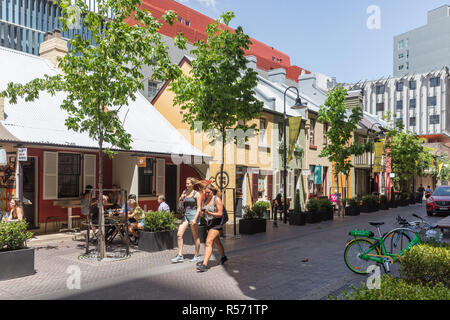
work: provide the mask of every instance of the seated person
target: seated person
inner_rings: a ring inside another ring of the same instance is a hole
[[[10,207],[11,209],[9,213],[6,212],[5,216],[2,218],[2,222],[20,221],[24,219],[24,211],[21,202],[18,198],[13,198],[10,202]]]
[[[131,240],[134,244],[139,236],[139,234],[137,230],[143,230],[144,226],[144,218],[145,214],[143,210],[139,207],[137,201],[132,199],[129,202],[131,211],[128,215],[129,221],[130,221],[129,230],[128,230],[131,235],[130,241]]]
[[[130,207],[129,202],[130,200],[134,200],[137,201],[137,198],[135,194],[130,194],[128,197],[128,202],[127,200],[128,206],[128,212],[130,212]],[[124,213],[125,211],[125,202],[122,206],[121,211],[121,213]]]
[[[93,186],[87,185],[84,192],[82,196],[81,203],[81,214],[85,216],[87,216],[88,215],[90,210],[89,199],[90,189],[91,191],[92,187]]]
[[[92,229],[95,234],[97,234],[98,230],[97,231],[97,226],[99,222],[98,217],[99,219],[99,210],[97,200],[94,199],[90,208],[91,219],[92,223],[93,224]],[[103,196],[103,205],[105,205],[108,201],[108,196],[104,195]]]
[[[113,191],[112,191],[110,196],[110,200],[112,204],[111,209],[120,209],[121,207],[122,200],[121,196],[120,187],[116,186],[118,185],[113,184],[112,187]]]

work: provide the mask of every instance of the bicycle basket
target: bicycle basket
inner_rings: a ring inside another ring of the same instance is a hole
[[[349,234],[352,236],[357,237],[373,237],[374,235],[374,233],[370,231],[364,230],[351,230]]]

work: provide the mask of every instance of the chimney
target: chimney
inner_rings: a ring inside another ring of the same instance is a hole
[[[257,57],[252,55],[248,55],[250,56],[246,56],[248,62],[247,63],[247,67],[252,69],[256,71],[257,67]]]
[[[300,89],[302,88],[316,87],[316,78],[315,74],[301,74],[298,79],[298,88]],[[303,89],[301,90],[305,91]]]
[[[268,72],[268,77],[270,81],[278,83],[285,83],[286,81],[286,70],[283,68],[279,68],[277,69],[273,69]]]
[[[4,104],[4,97],[0,97],[0,121],[6,120],[5,119]]]
[[[53,66],[58,67],[58,62],[57,57],[63,57],[68,53],[68,48],[67,41],[62,39],[61,31],[58,29],[54,29],[53,32],[46,32],[44,40],[40,45],[39,52],[40,56],[48,60]]]

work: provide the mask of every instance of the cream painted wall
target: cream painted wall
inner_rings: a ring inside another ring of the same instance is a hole
[[[138,176],[137,157],[130,154],[125,153],[121,153],[116,155],[113,159],[113,174],[112,183],[117,185],[122,188],[127,190],[128,194],[134,194],[138,195]]]

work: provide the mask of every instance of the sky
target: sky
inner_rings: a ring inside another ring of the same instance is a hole
[[[393,37],[426,24],[428,11],[450,3],[450,0],[298,0],[179,0],[177,1],[212,18],[218,18],[222,12],[233,11],[237,17],[230,22],[230,27],[242,26],[246,34],[289,55],[291,59],[291,64],[300,66],[312,72],[319,72],[335,78],[342,83],[353,83],[362,80],[375,80],[393,75]]]

